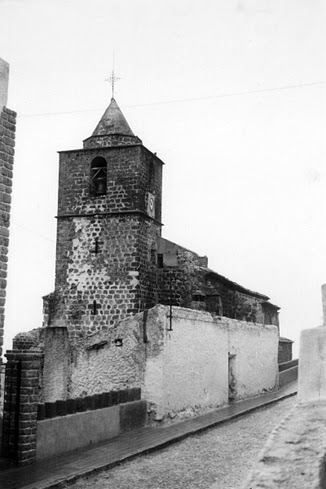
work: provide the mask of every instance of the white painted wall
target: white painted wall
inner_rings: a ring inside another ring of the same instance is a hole
[[[147,361],[145,380],[148,395],[156,395],[159,400],[156,419],[159,419],[167,415],[174,417],[177,413],[182,416],[186,416],[224,405],[228,402],[228,353],[234,354],[236,400],[255,396],[278,387],[278,327],[268,326],[214,316],[206,312],[173,307],[173,331],[169,332],[168,308],[160,311],[165,316],[165,340],[164,348],[155,362]],[[163,369],[163,379],[160,371],[160,384],[156,371],[159,367]],[[157,379],[155,389],[152,383],[153,378]]]
[[[229,333],[229,352],[236,355],[234,359],[235,368],[236,390],[236,399],[242,399],[255,396],[274,389],[278,387],[278,327],[270,325],[257,324],[223,318],[223,321],[227,326]]]
[[[190,413],[222,405],[228,403],[228,333],[226,325],[221,322],[214,321],[211,314],[187,309],[173,308],[173,332],[166,332],[166,343],[164,355],[164,404],[165,414],[178,412],[186,410]]]
[[[276,388],[278,381],[278,327],[268,326],[214,316],[207,312],[173,307],[172,331],[168,331],[169,325],[169,307],[160,305],[149,310],[146,328],[149,343],[144,343],[143,338],[144,322],[142,313],[119,323],[115,328],[95,334],[73,349],[69,380],[69,397],[75,397],[103,392],[126,387],[142,387],[142,397],[148,401],[155,419],[159,420],[168,416],[188,416],[224,405],[228,402],[228,353],[234,354],[236,389],[236,400],[258,395]],[[84,348],[100,342],[107,341],[106,345],[97,350]],[[120,348],[115,346],[115,338],[122,338],[124,345]]]

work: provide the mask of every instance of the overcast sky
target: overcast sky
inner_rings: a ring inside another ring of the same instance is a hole
[[[163,236],[209,258],[209,267],[244,286],[269,296],[272,302],[280,306],[281,334],[298,341],[300,330],[321,325],[322,319],[320,286],[326,281],[326,182],[325,52],[326,38],[324,1],[318,0],[0,0],[0,56],[10,63],[9,107],[18,113],[5,330],[5,348],[11,348],[11,339],[18,332],[42,326],[42,297],[54,289],[55,242],[57,201],[58,150],[81,148],[83,140],[91,134],[110,100],[110,85],[104,81],[110,75],[114,48],[116,73],[121,79],[116,86],[116,99],[135,134],[164,161]]]

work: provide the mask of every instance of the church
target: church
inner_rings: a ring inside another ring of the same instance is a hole
[[[21,465],[105,440],[147,424],[160,425],[211,411],[235,401],[261,395],[278,389],[280,381],[278,362],[279,334],[278,307],[270,302],[268,296],[247,289],[209,268],[207,258],[162,237],[162,172],[164,163],[134,135],[114,97],[91,136],[84,140],[83,149],[60,151],[55,288],[54,292],[44,297],[43,327],[15,336],[12,348],[6,354],[4,447],[15,456],[18,445],[12,442],[21,425],[10,421],[16,408],[11,402],[13,389],[17,385],[31,393],[21,398],[21,417],[28,416],[28,440],[20,451]],[[22,441],[27,439],[22,430]]]
[[[55,291],[44,298],[44,326],[64,326],[68,328],[70,340],[74,341],[88,334],[108,329],[118,322],[160,304],[207,311],[215,315],[249,322],[279,326],[278,317],[279,308],[271,303],[266,295],[249,290],[208,268],[208,259],[162,237],[162,172],[164,163],[134,135],[116,101],[113,97],[91,136],[84,140],[82,149],[60,151]]]

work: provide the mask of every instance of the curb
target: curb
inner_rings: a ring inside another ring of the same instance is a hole
[[[127,455],[119,460],[93,468],[84,471],[74,475],[66,477],[53,483],[38,483],[25,486],[21,489],[62,489],[79,480],[88,476],[97,474],[103,471],[108,470],[127,461],[131,460],[141,455],[144,455],[166,447],[193,435],[203,432],[207,430],[226,423],[240,417],[258,410],[272,405],[283,400],[296,395],[298,391],[294,391],[283,395],[275,399],[269,400],[262,404],[246,408],[242,411],[231,415],[225,419],[210,423],[206,426],[199,427],[182,434],[163,442],[159,442],[156,444],[147,448],[136,450],[134,454]]]

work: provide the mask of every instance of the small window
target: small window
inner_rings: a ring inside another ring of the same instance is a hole
[[[91,164],[90,188],[91,195],[96,196],[106,195],[107,185],[107,163],[105,159],[101,157],[96,157]]]
[[[157,267],[159,268],[163,268],[163,263],[164,265],[163,258],[163,254],[158,254],[157,257]]]
[[[203,291],[197,290],[193,292],[192,301],[197,302],[204,302],[206,297],[204,293],[202,292]]]
[[[192,300],[195,302],[205,302],[205,296],[203,294],[197,293],[193,295]]]

